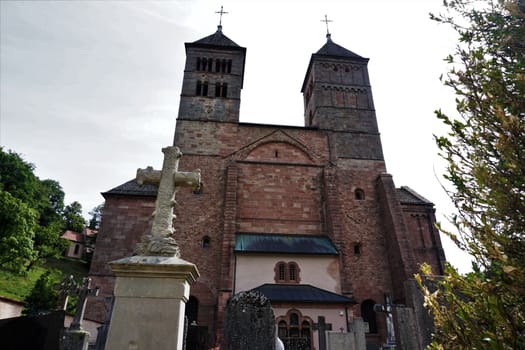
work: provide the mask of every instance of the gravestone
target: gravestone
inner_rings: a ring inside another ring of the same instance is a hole
[[[64,325],[65,311],[61,310],[42,315],[34,316],[26,316],[4,319],[0,320],[0,348],[3,350],[19,350],[23,349],[40,350],[55,350],[59,348],[60,339],[62,334]]]
[[[349,327],[348,332],[328,332],[327,335],[328,350],[367,350],[365,334],[369,331],[368,323],[364,322],[361,318],[354,318],[353,322],[349,323]]]
[[[229,299],[226,306],[223,331],[224,338],[222,343],[221,350],[274,350],[276,342],[275,319],[270,302],[264,295],[258,292],[250,291],[245,292],[241,292]]]
[[[189,284],[195,282],[199,275],[196,266],[180,258],[179,248],[173,236],[173,228],[175,197],[177,189],[181,187],[191,187],[195,189],[200,186],[200,172],[178,172],[179,159],[182,155],[178,147],[173,146],[163,148],[164,158],[162,171],[150,168],[137,170],[137,184],[148,183],[159,185],[151,232],[145,235],[138,245],[134,256],[128,257],[109,263],[116,278],[114,290],[114,303],[112,317],[109,327],[106,345],[106,349],[115,350],[144,349],[167,350],[181,350],[183,346],[185,305],[189,297]]]
[[[331,331],[332,329],[332,324],[327,324],[325,321],[325,317],[323,316],[318,316],[318,322],[314,324],[314,325],[313,329],[318,331],[319,350],[326,350],[326,331]]]
[[[88,350],[89,333],[82,328],[82,322],[84,315],[87,299],[90,296],[97,296],[99,289],[90,287],[91,279],[85,276],[80,284],[77,285],[72,278],[65,279],[62,287],[67,288],[67,290],[61,290],[60,293],[64,301],[63,307],[67,307],[67,299],[69,295],[74,295],[78,297],[76,311],[69,328],[65,330],[60,345],[60,350]]]
[[[393,314],[393,309],[395,305],[392,304],[391,294],[384,294],[385,304],[378,304],[374,305],[374,312],[384,313],[386,318],[387,332],[387,342],[383,345],[383,349],[395,349],[397,345],[396,340],[394,327]]]

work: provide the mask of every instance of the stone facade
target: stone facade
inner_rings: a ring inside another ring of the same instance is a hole
[[[336,277],[332,287],[321,286],[323,279],[310,276],[310,284],[354,301],[355,304],[312,304],[300,299],[293,303],[278,303],[279,307],[297,310],[304,308],[305,320],[315,320],[318,315],[330,314],[334,318],[345,314],[346,321],[327,319],[327,322],[348,324],[353,315],[377,319],[368,321],[377,323],[367,335],[367,343],[378,346],[385,342],[386,327],[383,315],[367,314],[365,305],[381,303],[386,292],[392,295],[396,304],[406,304],[404,283],[417,271],[420,263],[428,262],[436,272],[442,270],[444,255],[435,225],[434,205],[407,187],[396,188],[392,176],[386,173],[367,69],[367,60],[335,44],[329,36],[327,42],[311,59],[303,85],[305,105],[305,127],[275,126],[239,122],[239,107],[246,51],[224,36],[220,28],[214,35],[186,45],[187,59],[174,141],[184,154],[178,168],[183,171],[201,170],[202,187],[200,191],[181,189],[177,194],[175,236],[183,259],[196,264],[201,275],[191,289],[191,294],[198,302],[197,325],[206,327],[214,343],[219,343],[226,302],[238,289],[235,282],[237,268],[246,274],[246,267],[238,266],[242,254],[236,246],[239,233],[274,235],[283,241],[295,237],[327,237],[337,251],[334,261]],[[104,193],[106,202],[90,274],[96,286],[101,286],[101,297],[111,295],[113,280],[107,262],[130,255],[141,236],[148,231],[154,206],[155,187],[141,187],[131,181]],[[254,278],[260,283],[279,283],[273,280],[275,264],[281,259],[303,261],[316,258],[314,250],[298,254],[292,252],[266,253],[267,264],[254,267]],[[107,307],[100,302],[87,306],[91,316],[104,320]],[[210,70],[202,71],[203,59],[214,64]],[[308,274],[308,263],[302,263],[301,274]],[[203,81],[208,81],[207,96],[203,96]],[[305,314],[313,305],[317,310],[310,315]],[[284,308],[275,318],[285,318]],[[257,269],[272,269],[261,274]],[[228,88],[223,95],[223,82]]]

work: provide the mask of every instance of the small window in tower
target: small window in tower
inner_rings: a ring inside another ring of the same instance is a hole
[[[208,72],[212,72],[213,66],[213,60],[214,59],[210,58],[208,60],[209,65],[208,63]]]
[[[218,59],[216,59],[215,64],[215,72],[219,72],[220,70],[220,60]]]
[[[345,67],[345,71],[347,74],[350,70],[348,67]]]
[[[196,95],[199,96],[201,95],[202,91],[202,83],[201,81],[197,81],[196,84]]]
[[[275,158],[279,158],[279,151],[277,150],[274,151],[274,156]]]
[[[335,65],[333,65],[333,69],[336,73],[338,71],[338,67]]]
[[[227,73],[231,73],[232,65],[232,60],[228,60],[227,71]]]
[[[207,70],[207,62],[208,64],[207,58],[202,58],[202,62],[201,60],[202,66],[202,70],[205,71]]]
[[[364,200],[365,198],[365,194],[363,190],[361,189],[356,189],[354,193],[355,195],[355,199],[358,200]]]
[[[202,239],[202,248],[209,248],[211,243],[211,240],[209,236],[204,236]]]
[[[221,85],[218,81],[215,85],[215,97],[220,97],[221,93]]]
[[[222,60],[221,70],[224,74],[226,72],[227,64],[226,60],[224,60],[226,59]]]
[[[196,63],[196,69],[198,72],[201,68],[201,59],[202,58],[198,57]]]
[[[359,243],[355,243],[353,247],[354,251],[354,255],[359,256],[361,255],[361,244]]]
[[[221,96],[224,98],[228,97],[227,96],[227,91],[228,85],[227,83],[223,83],[222,86],[222,91]]]
[[[208,82],[204,82],[202,86],[202,96],[207,96],[208,94]]]

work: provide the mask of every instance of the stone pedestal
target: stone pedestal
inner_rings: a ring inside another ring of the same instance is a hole
[[[115,301],[105,349],[110,350],[149,349],[161,350],[165,349],[178,350],[183,349],[184,317],[185,305],[189,296],[189,284],[195,281],[199,275],[198,271],[195,265],[176,257],[146,256],[134,256],[111,262],[110,265],[116,277],[114,293]]]

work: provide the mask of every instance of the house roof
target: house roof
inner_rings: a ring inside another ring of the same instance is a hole
[[[76,242],[83,243],[85,242],[84,234],[68,230],[62,234],[61,238]]]
[[[264,295],[272,302],[286,302],[309,303],[338,304],[355,304],[356,302],[353,298],[349,298],[311,285],[295,284],[264,284],[251,290],[253,291],[257,291]]]
[[[425,198],[409,187],[407,186],[403,186],[400,188],[396,189],[397,193],[400,203],[405,204],[409,204],[428,205],[433,206],[434,204],[430,201]]]
[[[277,253],[300,254],[335,255],[339,254],[336,248],[327,236],[323,236],[301,235],[267,234],[237,233],[235,243],[235,252],[250,253]]]
[[[101,194],[106,196],[107,194],[114,195],[125,195],[146,196],[151,196],[156,197],[157,193],[158,187],[154,185],[148,184],[139,185],[134,178],[131,180],[108,191]]]

